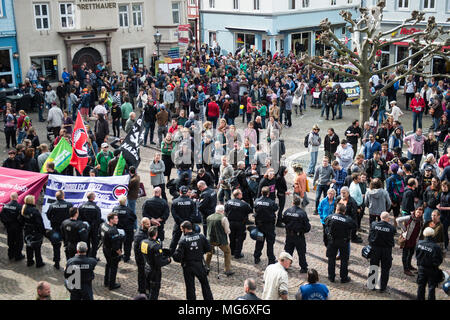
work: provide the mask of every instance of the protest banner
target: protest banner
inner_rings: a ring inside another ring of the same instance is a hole
[[[37,200],[43,187],[47,181],[48,175],[44,174],[21,170],[12,169],[0,167],[0,210],[2,209],[4,204],[10,202],[10,194],[13,192],[17,192],[19,196],[18,202],[22,204],[24,199],[27,195],[34,195]]]
[[[47,212],[50,204],[56,201],[56,192],[61,189],[65,194],[65,200],[71,203],[77,208],[82,204],[87,201],[87,194],[93,191],[96,195],[95,202],[102,212],[102,218],[106,221],[107,216],[118,203],[118,198],[123,195],[127,197],[128,191],[129,175],[108,177],[88,177],[72,176],[48,175],[48,181],[45,193],[42,211],[42,215],[46,229],[50,229],[50,223],[45,213]]]
[[[349,101],[351,105],[359,105],[360,101],[360,89],[359,82],[355,81],[351,82],[333,82],[332,84],[333,88],[336,84],[339,84],[347,95],[348,96],[347,101],[347,105]]]
[[[48,162],[53,162],[55,166],[54,170],[60,173],[65,170],[70,163],[72,155],[72,147],[70,143],[65,139],[61,139],[55,148],[49,156],[43,165],[41,169],[41,173],[47,173],[46,167]]]
[[[120,148],[122,154],[126,161],[129,166],[133,166],[137,169],[140,163],[141,158],[140,157],[140,146],[143,142],[144,138],[144,126],[142,125],[143,119],[143,115],[141,115],[132,128],[124,140]]]

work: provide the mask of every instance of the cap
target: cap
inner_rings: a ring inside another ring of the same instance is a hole
[[[179,190],[182,195],[183,193],[183,195],[188,193],[189,190],[187,186],[181,186]]]
[[[394,100],[390,102],[391,106],[393,104],[396,104],[396,101]]]
[[[432,171],[433,169],[434,168],[430,165],[426,165],[424,169],[424,171]]]
[[[284,252],[280,253],[280,254],[278,258],[281,259],[288,259],[292,261],[293,261],[293,257],[288,253],[287,252]]]
[[[102,143],[101,146],[101,148],[107,148],[110,146],[106,143]]]

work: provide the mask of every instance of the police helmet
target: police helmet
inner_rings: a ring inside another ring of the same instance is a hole
[[[445,282],[444,281],[442,288],[447,295],[450,295],[450,280],[449,280]]]
[[[58,243],[62,241],[62,238],[60,233],[54,230],[49,230],[46,232],[46,236],[52,244]]]
[[[251,225],[248,229],[249,233],[250,231],[250,236],[253,240],[258,241],[263,241],[264,239],[264,234],[257,229],[259,228],[252,226]]]
[[[183,193],[183,195],[187,194],[189,190],[187,186],[181,186],[179,190],[182,195]]]
[[[369,259],[370,257],[371,252],[372,248],[370,245],[366,245],[368,246],[364,246],[361,253],[363,258]]]
[[[197,224],[193,224],[193,232],[196,233],[200,233],[201,231],[200,226]]]

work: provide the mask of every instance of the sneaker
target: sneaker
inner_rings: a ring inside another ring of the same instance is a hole
[[[351,279],[352,278],[348,277],[344,279],[341,279],[341,283],[347,283],[351,281]]]
[[[121,287],[120,283],[115,283],[114,285],[109,287],[109,290],[113,290],[117,289]]]

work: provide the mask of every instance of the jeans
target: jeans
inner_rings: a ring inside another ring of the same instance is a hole
[[[150,143],[154,142],[153,141],[154,136],[155,122],[144,122],[145,131],[144,134],[144,146],[148,145],[147,144],[147,140],[149,132],[150,132]]]
[[[39,105],[38,108],[38,112],[39,120],[40,122],[44,122],[45,121],[43,117],[43,113],[44,107],[43,105]]]
[[[314,152],[311,152],[310,163],[308,169],[308,174],[314,174],[318,156],[318,151]]]
[[[292,110],[288,110],[284,111],[286,112],[286,123],[290,128],[292,125],[292,119],[291,121]]]
[[[422,154],[411,154],[408,150],[407,156],[409,160],[414,160],[417,168],[418,167],[419,167],[421,162],[422,156]]]
[[[231,190],[229,189],[224,189],[220,188],[218,194],[218,199],[219,203],[224,203],[231,199]]]
[[[323,101],[321,104],[321,116],[322,118],[326,109],[326,105]]]
[[[385,113],[387,111],[383,110],[380,110],[379,113],[378,121],[378,125],[382,125],[381,124],[384,119],[387,119],[387,117]]]
[[[159,126],[158,129],[158,138],[159,144],[158,144],[160,147],[163,140],[167,134],[168,130],[167,126]]]
[[[19,144],[21,144],[26,137],[27,135],[27,133],[24,129],[23,131],[21,130],[18,135],[17,142]]]
[[[338,118],[342,118],[342,103],[339,103],[335,105],[334,110],[334,114],[337,114],[337,111],[339,111],[339,115]]]
[[[331,108],[333,119],[334,121],[335,115],[335,108],[334,110],[333,105],[331,105],[327,104],[326,107],[326,118],[328,121],[329,117],[329,112]]]
[[[320,202],[321,196],[322,192],[323,194],[323,196],[326,197],[328,189],[329,189],[329,185],[324,185],[318,184],[317,186],[316,193],[315,208],[317,211]]]
[[[120,124],[120,119],[115,119],[117,120],[112,120],[112,123],[113,133],[115,137],[120,137],[120,128],[121,122]]]
[[[435,131],[437,130],[439,126],[440,118],[434,118],[433,116],[432,120],[433,118],[433,130]]]
[[[127,202],[127,207],[131,209],[136,216],[136,204],[137,200],[132,200],[128,199]],[[136,218],[134,225],[134,229],[137,229],[137,220]]]
[[[432,211],[436,210],[435,209],[428,207],[426,207],[424,211],[423,220],[424,218],[424,223],[425,223],[432,220],[431,215],[432,215]]]
[[[304,93],[303,98],[301,102],[301,106],[300,104],[301,107],[303,105],[305,112],[306,110],[306,93],[305,95]]]
[[[416,128],[417,121],[418,123],[418,127],[421,128],[422,128],[422,118],[423,112],[417,112],[419,113],[413,112],[413,130],[415,133],[417,126]]]
[[[403,248],[402,255],[402,262],[404,270],[405,271],[410,270],[411,266],[412,268],[411,262],[414,255],[415,250],[414,246],[413,248]]]

